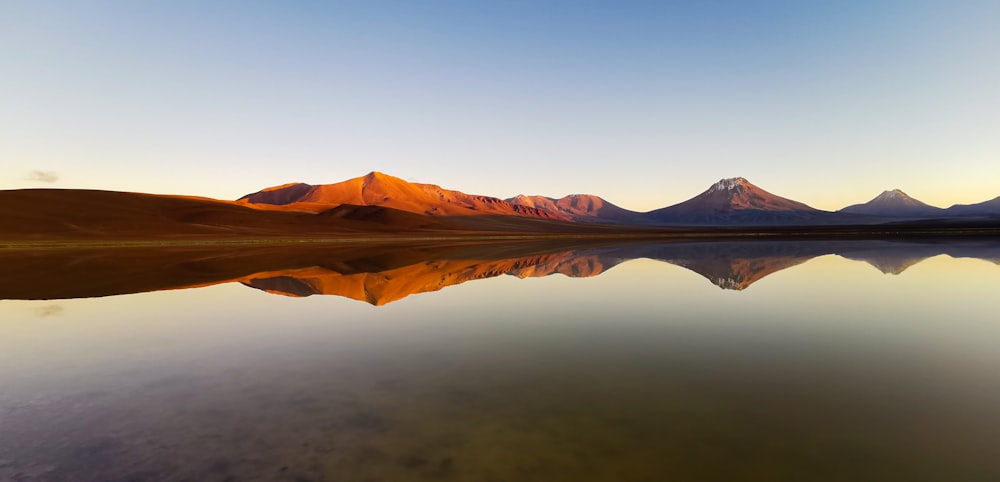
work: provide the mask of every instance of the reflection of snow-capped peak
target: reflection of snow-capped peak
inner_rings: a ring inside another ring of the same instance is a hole
[[[733,290],[742,291],[744,287],[742,285],[743,283],[741,279],[729,276],[731,277],[716,277],[714,278],[710,277],[710,280],[716,285],[723,289],[729,290]]]
[[[742,192],[748,182],[745,178],[739,177],[729,178],[723,179],[715,183],[709,190],[709,192],[716,191],[731,191]]]

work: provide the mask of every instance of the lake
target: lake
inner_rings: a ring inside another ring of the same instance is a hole
[[[735,241],[614,244],[582,241],[400,246],[334,245],[6,250],[0,254],[0,480],[23,481],[662,481],[883,481],[1000,481],[1000,239],[911,241]]]

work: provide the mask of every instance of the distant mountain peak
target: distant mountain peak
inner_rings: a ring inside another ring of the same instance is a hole
[[[942,210],[936,207],[928,205],[911,197],[899,189],[885,190],[867,203],[854,205],[843,208],[840,212],[860,214],[896,217],[919,216],[929,216],[939,214]]]
[[[884,191],[872,201],[884,201],[902,199],[913,199],[903,191],[899,189],[893,189]]]
[[[915,199],[899,189],[893,189],[884,191],[876,197],[872,199],[869,203],[890,203],[902,205],[911,205],[928,206],[924,203]]]

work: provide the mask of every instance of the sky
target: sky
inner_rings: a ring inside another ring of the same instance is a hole
[[[59,187],[196,195],[228,199],[287,182],[334,183],[376,170],[411,181],[491,196],[595,194],[628,209],[645,211],[687,200],[721,178],[742,176],[769,192],[832,211],[896,188],[933,205],[976,203],[1000,194],[1000,1],[660,1],[296,1],[0,1],[0,189]]]

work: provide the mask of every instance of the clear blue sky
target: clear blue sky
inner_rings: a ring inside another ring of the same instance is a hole
[[[1000,196],[1000,1],[685,2],[501,1],[214,2],[188,1],[57,2],[0,0],[0,189],[32,187],[90,188],[199,195],[232,199],[268,186],[289,182],[332,183],[378,170],[410,180],[486,195],[594,193],[629,209],[648,210],[686,200],[722,177],[744,176],[767,190],[827,210],[867,200],[886,189],[899,188],[924,201],[940,205],[977,202]]]

